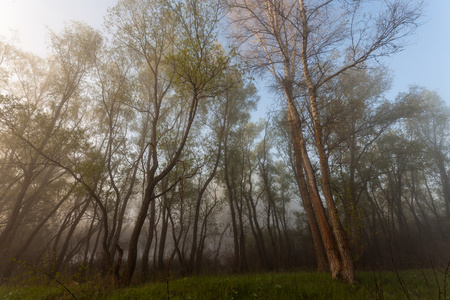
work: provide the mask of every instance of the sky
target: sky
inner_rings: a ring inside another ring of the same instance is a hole
[[[424,15],[421,21],[422,25],[418,29],[408,40],[408,44],[404,51],[386,59],[384,64],[391,70],[393,77],[393,86],[387,96],[392,99],[400,92],[407,92],[410,85],[418,85],[437,92],[448,105],[450,104],[450,0],[428,0],[424,7]],[[108,8],[116,4],[117,0],[0,0],[0,40],[16,40],[18,47],[44,57],[47,52],[47,46],[48,29],[59,32],[69,20],[82,21],[97,29],[102,29],[103,20]],[[262,102],[259,106],[258,113],[262,118],[267,108],[271,106],[267,91],[261,86],[260,91]]]

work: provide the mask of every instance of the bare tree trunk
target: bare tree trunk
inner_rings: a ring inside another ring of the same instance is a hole
[[[156,201],[152,201],[150,209],[150,216],[149,221],[148,234],[146,244],[142,254],[141,271],[141,276],[143,281],[147,280],[149,276],[149,260],[150,250],[153,240],[155,230],[156,208]]]
[[[287,250],[287,254],[284,260],[284,265],[291,268],[290,263],[293,259],[292,254],[292,247],[291,236],[290,238],[288,223],[286,217],[288,215],[288,211],[286,208],[286,200],[284,195],[282,192],[282,197],[283,205],[281,214],[280,218],[284,237]]]
[[[94,247],[93,247],[89,261],[89,270],[93,270],[96,256],[96,254],[102,230],[102,225],[104,224],[101,224],[99,230],[98,228],[98,232],[97,236],[95,240]]]
[[[224,175],[227,192],[228,203],[229,205],[232,224],[232,228],[234,245],[234,253],[233,272],[236,273],[239,271],[240,260],[239,255],[239,245],[238,228],[236,218],[234,194],[233,188],[232,188],[229,176],[228,155],[228,147],[227,143],[228,139],[225,135],[224,154]]]
[[[182,208],[182,204],[181,203],[180,214],[180,226],[178,235],[177,236],[175,225],[175,223],[172,217],[170,209],[168,210],[168,214],[171,225],[172,239],[173,237],[174,245],[174,253],[176,253],[181,267],[181,273],[184,274],[187,268],[186,261],[183,249],[183,247],[180,247],[180,242],[184,232],[183,219],[182,217],[184,213]],[[173,253],[170,257],[171,258],[173,257]]]
[[[301,58],[303,74],[308,91],[313,122],[315,140],[320,162],[322,190],[327,206],[333,230],[341,258],[342,264],[342,268],[340,276],[342,276],[343,280],[349,283],[353,283],[355,279],[353,261],[347,237],[340,220],[339,215],[333,197],[330,182],[328,159],[323,142],[323,135],[317,103],[317,92],[310,76],[307,56],[307,52],[309,31],[306,11],[303,0],[299,0],[300,9],[302,20],[302,30],[303,34],[302,43]]]
[[[138,247],[138,243],[142,228],[145,222],[145,221],[151,201],[155,201],[154,197],[156,185],[169,174],[178,162],[185,145],[192,125],[195,117],[199,99],[199,90],[194,90],[194,93],[191,99],[186,127],[176,150],[173,156],[163,170],[157,175],[156,175],[159,165],[157,150],[156,147],[152,151],[152,166],[147,175],[147,183],[143,199],[129,242],[127,262],[124,272],[120,278],[119,283],[124,286],[128,286],[130,283],[136,266]],[[157,132],[158,124],[158,118],[156,116],[152,124],[151,142],[154,147],[158,144]],[[159,107],[160,103],[155,103],[155,116],[159,115]]]
[[[280,250],[276,241],[276,235],[273,229],[272,230],[271,220],[271,216],[273,207],[272,206],[270,200],[267,205],[266,220],[267,225],[267,229],[269,236],[272,248],[272,256],[273,266],[275,271],[279,271],[280,268],[279,253]]]
[[[166,202],[166,197],[164,194],[163,199],[163,203],[161,204],[162,216],[162,226],[160,234],[159,244],[158,257],[158,263],[157,261],[158,270],[164,270],[165,268],[164,257],[166,241],[168,228],[169,220],[169,215],[168,208]]]
[[[237,205],[237,208],[239,220],[239,272],[247,272],[249,269],[247,261],[246,248],[246,241],[244,228],[243,211],[243,198],[241,194],[240,201],[240,205]]]
[[[238,228],[236,220],[236,215],[234,205],[233,197],[229,195],[228,198],[228,203],[229,203],[231,219],[232,223],[232,227],[234,246],[234,255],[233,270],[234,274],[239,272],[240,260],[239,243]]]
[[[297,170],[297,174],[302,174],[303,170],[299,169],[300,165],[304,167],[306,178],[306,182],[318,225],[328,260],[332,277],[335,279],[339,278],[342,268],[342,267],[339,255],[330,225],[317,188],[314,171],[310,162],[303,137],[300,121],[300,117],[294,105],[292,98],[287,99],[288,120],[291,132],[294,152],[294,158],[296,162]]]
[[[22,255],[23,255],[37,235],[42,228],[47,222],[57,211],[60,207],[72,194],[76,186],[75,183],[68,193],[64,196],[38,225],[34,229],[29,236],[25,241],[22,246],[19,250],[15,252],[13,256],[16,261],[20,259]],[[3,270],[2,274],[2,278],[9,278],[14,268],[14,261],[10,261]]]

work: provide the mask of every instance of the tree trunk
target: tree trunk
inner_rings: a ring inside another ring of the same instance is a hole
[[[308,24],[308,20],[303,0],[299,0],[301,16],[302,16],[302,28],[303,34],[302,43],[301,58],[303,74],[308,91],[309,96],[311,113],[313,121],[314,134],[316,145],[318,152],[321,171],[321,175],[322,191],[325,198],[333,230],[341,258],[342,262],[342,269],[340,274],[345,282],[353,283],[355,279],[354,274],[354,268],[353,261],[347,237],[341,223],[333,197],[330,182],[328,159],[323,142],[323,133],[317,103],[317,92],[310,76],[308,63],[307,52],[309,31]]]
[[[69,232],[68,232],[63,245],[59,253],[58,258],[55,263],[55,266],[52,272],[53,275],[60,271],[61,269],[62,263],[70,244],[71,238],[82,217],[87,209],[90,203],[90,201],[86,201],[85,203],[86,203],[82,208],[78,215],[75,219],[70,228]]]
[[[166,198],[167,197],[163,196],[163,201],[161,209],[162,209],[162,227],[160,235],[159,243],[158,258],[157,267],[158,265],[158,270],[164,270],[165,268],[164,257],[166,240],[167,236],[169,219],[169,215],[168,209],[166,205]]]
[[[152,201],[150,209],[150,213],[149,224],[148,230],[149,230],[147,239],[145,247],[142,254],[142,258],[141,275],[143,281],[147,280],[149,276],[149,260],[150,250],[153,240],[155,228],[156,210],[156,201]]]
[[[333,235],[332,230],[318,191],[315,179],[315,175],[308,155],[303,137],[300,121],[300,117],[294,105],[292,97],[287,97],[288,122],[290,127],[294,152],[294,158],[296,163],[297,175],[302,174],[304,169],[306,178],[306,182],[320,232],[329,264],[329,268],[333,279],[338,279],[341,273],[342,267],[338,252]],[[302,177],[297,177],[301,181]],[[303,165],[303,169],[299,168]]]

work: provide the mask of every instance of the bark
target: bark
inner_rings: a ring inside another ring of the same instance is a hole
[[[168,208],[166,202],[167,200],[165,196],[163,196],[162,211],[162,226],[160,234],[159,244],[158,257],[158,270],[161,270],[160,271],[165,269],[164,257],[166,241],[168,229],[169,219],[169,215]]]
[[[201,270],[203,262],[203,253],[207,236],[207,226],[209,218],[217,204],[217,200],[216,198],[214,203],[208,211],[208,208],[205,216],[203,220],[202,226],[200,230],[200,243],[198,247],[197,248],[196,269],[195,271],[198,275],[201,271]]]
[[[6,225],[0,235],[0,245],[8,245],[10,244],[9,240],[17,228],[17,225],[19,221],[19,215],[21,211],[25,196],[35,175],[34,173],[35,165],[34,167],[35,162],[32,162],[25,172],[20,191],[14,202],[15,204],[13,209],[10,215],[8,216]],[[8,249],[5,247],[2,252]]]
[[[232,227],[234,247],[234,253],[233,272],[236,273],[239,271],[240,260],[239,253],[239,247],[238,228],[236,218],[234,194],[233,188],[231,184],[229,173],[230,172],[228,162],[229,162],[228,151],[228,147],[227,143],[229,138],[225,135],[224,154],[224,175],[225,183],[227,191],[227,198],[230,210],[231,219],[232,223]]]
[[[100,224],[100,228],[98,229],[98,233],[96,238],[95,240],[94,247],[93,247],[89,261],[89,269],[92,270],[94,269],[94,266],[97,252],[98,246],[100,239],[100,238],[102,231],[102,225],[104,224]]]
[[[290,263],[293,259],[292,254],[292,246],[291,237],[290,237],[288,224],[286,216],[288,215],[288,212],[286,208],[286,199],[284,199],[284,195],[282,195],[283,203],[282,211],[280,216],[282,228],[287,250],[287,255],[286,255],[284,263],[288,268],[291,267]]]
[[[324,246],[315,214],[313,208],[310,195],[307,189],[307,184],[302,170],[302,173],[298,175],[297,179],[301,192],[302,203],[304,208],[307,215],[308,221],[309,226],[313,240],[314,247],[316,255],[317,265],[317,271],[320,272],[328,271],[329,269],[327,258],[325,251]]]
[[[177,254],[181,269],[183,275],[187,267],[186,265],[186,261],[183,249],[183,247],[180,247],[180,242],[184,232],[183,220],[181,217],[179,221],[180,225],[180,226],[178,235],[177,235],[174,221],[171,214],[170,209],[168,211],[169,219],[171,224],[171,228],[172,236],[174,243],[174,248],[173,253]],[[168,268],[170,269],[170,261],[174,255],[172,254],[169,259],[169,264]],[[180,208],[180,216],[182,216],[184,212],[183,213],[182,208]]]
[[[248,263],[247,262],[246,247],[246,243],[244,227],[243,215],[242,210],[239,210],[238,217],[239,215],[239,272],[242,273],[249,271]]]
[[[287,104],[288,116],[288,120],[291,132],[294,152],[294,157],[298,174],[302,174],[303,170],[298,167],[302,166],[305,172],[306,182],[310,196],[311,202],[314,209],[317,222],[329,264],[329,268],[333,279],[339,278],[342,268],[340,258],[329,222],[317,188],[314,171],[310,162],[302,132],[300,121],[300,117],[295,107],[292,99],[288,98]]]
[[[269,181],[269,176],[268,172],[266,168],[266,149],[264,149],[264,154],[263,161],[259,163],[259,168],[263,181],[263,185],[265,193],[267,197],[267,213],[266,217],[267,229],[270,239],[272,247],[273,257],[273,263],[275,271],[279,271],[281,264],[281,246],[278,241],[279,237],[276,233],[277,220],[276,217],[276,206],[272,190]],[[273,224],[271,227],[271,223]]]
[[[308,89],[311,113],[313,121],[314,135],[319,157],[321,172],[322,191],[326,201],[332,227],[334,233],[341,258],[342,266],[341,275],[345,282],[353,283],[355,280],[353,260],[348,240],[340,220],[338,212],[334,201],[330,183],[330,178],[328,158],[323,141],[323,132],[317,102],[317,88],[314,84],[310,75],[307,54],[309,30],[305,6],[303,0],[299,0],[300,10],[302,21],[302,30],[303,34],[302,39],[301,56],[301,60],[304,80]]]
[[[142,254],[142,258],[141,275],[143,281],[147,280],[149,276],[149,260],[150,250],[153,240],[156,224],[155,225],[156,215],[156,203],[154,200],[151,204],[150,213],[148,232],[148,234],[146,244]]]

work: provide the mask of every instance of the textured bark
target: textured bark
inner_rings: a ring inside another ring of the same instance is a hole
[[[344,281],[351,283],[355,282],[354,266],[348,239],[341,223],[339,216],[333,197],[330,182],[330,178],[328,158],[323,141],[323,132],[317,102],[317,88],[314,84],[310,75],[307,55],[309,30],[305,6],[303,0],[299,0],[300,9],[302,21],[302,33],[303,31],[302,42],[301,59],[303,75],[308,91],[311,113],[313,121],[315,143],[318,151],[321,171],[322,192],[326,201],[332,227],[334,233],[341,258],[342,266],[341,275]]]
[[[306,181],[304,175],[303,167],[301,159],[295,159],[296,177],[300,192],[303,206],[305,210],[307,216],[308,222],[312,237],[316,256],[317,264],[317,271],[320,272],[328,271],[329,270],[327,258],[319,228],[311,201],[311,198],[308,189]]]
[[[310,193],[310,198],[314,209],[317,222],[329,264],[329,268],[333,279],[339,278],[342,268],[341,262],[329,222],[317,188],[314,171],[308,156],[300,125],[300,118],[293,102],[288,99],[287,104],[288,116],[288,120],[291,132],[294,152],[294,156],[297,166],[303,165],[305,173],[307,186]],[[297,169],[297,171],[300,175],[302,171]],[[300,163],[296,161],[301,161]]]

